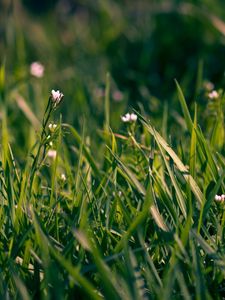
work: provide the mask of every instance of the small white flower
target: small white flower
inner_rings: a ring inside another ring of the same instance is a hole
[[[218,92],[215,90],[214,90],[208,94],[209,99],[214,100],[212,99],[217,99],[219,96]]]
[[[61,178],[62,181],[66,181],[66,175],[63,173],[62,173],[60,178]]]
[[[125,115],[121,117],[122,121],[126,123],[127,122],[135,122],[137,119],[137,115],[133,113],[130,114],[128,113],[126,114]]]
[[[39,62],[33,62],[30,66],[30,71],[31,75],[35,76],[35,77],[39,78],[43,77],[44,73],[44,69],[45,69],[43,65]]]
[[[130,115],[130,120],[134,122],[137,120],[137,115],[133,113]]]
[[[57,127],[57,124],[51,123],[50,122],[49,126],[48,126],[50,131],[53,132],[54,132]]]
[[[121,121],[125,122],[129,122],[130,120],[130,114],[128,113],[120,118],[123,120]]]
[[[53,142],[51,140],[49,143],[50,148],[51,147],[53,147]]]
[[[50,159],[51,158],[55,159],[57,154],[57,151],[53,149],[49,149],[47,153],[47,155]]]
[[[222,199],[223,198],[219,195],[216,195],[215,197],[215,201],[221,201]]]
[[[51,98],[53,105],[54,109],[55,108],[59,105],[62,100],[63,96],[64,97],[63,93],[61,93],[58,89],[57,91],[53,90],[51,92]]]
[[[221,200],[224,201],[225,199],[225,194],[222,194],[221,196]]]

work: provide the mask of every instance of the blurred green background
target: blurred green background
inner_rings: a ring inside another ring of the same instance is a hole
[[[150,0],[122,0],[118,1],[102,0],[57,0],[41,1],[21,0],[14,1],[2,0],[0,6],[0,54],[1,63],[5,62],[7,72],[6,81],[9,92],[7,99],[12,124],[18,122],[20,112],[16,111],[12,94],[13,89],[20,93],[31,107],[36,116],[41,119],[48,95],[51,89],[61,89],[65,95],[65,100],[61,110],[63,114],[63,119],[79,128],[83,123],[85,116],[87,125],[92,132],[104,123],[104,92],[106,73],[111,73],[111,90],[110,95],[111,117],[110,123],[113,129],[117,130],[121,125],[120,116],[129,109],[135,108],[161,121],[165,102],[171,111],[177,111],[174,78],[178,80],[184,90],[190,107],[195,99],[202,103],[201,90],[198,84],[198,74],[202,73],[200,78],[213,82],[216,88],[224,86],[225,49],[225,8],[224,1],[214,0],[172,1]],[[34,61],[39,61],[45,66],[44,78],[39,79],[32,77],[29,73],[29,66]],[[20,138],[26,141],[26,135],[22,132]]]

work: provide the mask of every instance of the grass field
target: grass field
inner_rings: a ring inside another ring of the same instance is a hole
[[[0,10],[0,132],[0,299],[119,299],[126,300],[157,299],[161,300],[174,299],[225,299],[225,139],[224,116],[225,112],[224,73],[225,64],[223,60],[225,27],[222,1],[137,1],[85,1],[60,1],[48,8],[43,2],[38,9],[32,1],[2,1]]]

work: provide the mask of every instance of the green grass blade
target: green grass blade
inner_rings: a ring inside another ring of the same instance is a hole
[[[151,125],[146,123],[146,121],[142,120],[143,125],[147,128],[150,133],[158,142],[161,146],[171,158],[177,167],[180,172],[181,172],[187,183],[188,184],[190,184],[191,189],[199,203],[200,204],[201,204],[204,198],[203,194],[200,189],[198,185],[191,175],[190,175],[188,170],[180,159],[177,155],[162,137]]]
[[[100,172],[98,167],[93,157],[90,153],[89,149],[84,145],[83,146],[83,152],[85,157],[88,161],[94,172],[97,176],[100,176]],[[80,145],[82,144],[82,139],[77,131],[71,125],[67,124],[62,124],[63,127],[70,129],[71,132],[77,144]]]
[[[106,77],[106,81],[105,98],[105,123],[104,127],[106,131],[108,131],[110,127],[110,75],[111,74],[107,73]]]
[[[180,86],[176,80],[175,81],[175,82],[178,94],[178,98],[180,102],[184,116],[186,122],[187,128],[190,133],[192,132],[192,129],[193,125],[191,117],[188,109],[184,95]]]
[[[191,137],[190,152],[189,164],[190,166],[190,173],[191,175],[195,180],[196,176],[196,157],[197,139],[196,133],[197,127],[197,106],[195,103],[195,110],[194,121],[192,129]]]

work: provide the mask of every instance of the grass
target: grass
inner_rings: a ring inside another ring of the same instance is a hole
[[[224,142],[219,144],[221,133],[215,129],[218,125],[216,121],[210,141],[198,126],[197,105],[193,121],[186,104],[182,90],[176,81],[179,100],[184,114],[188,136],[181,137],[181,141],[190,140],[190,147],[182,150],[182,159],[179,154],[179,145],[172,147],[147,119],[138,114],[138,124],[129,124],[122,135],[114,132],[110,128],[108,91],[106,99],[106,121],[102,137],[103,156],[101,161],[97,160],[91,150],[84,128],[82,136],[70,125],[63,122],[61,116],[58,120],[58,125],[53,133],[47,127],[56,112],[49,100],[45,115],[34,145],[23,159],[27,162],[22,168],[15,158],[11,146],[6,111],[2,113],[1,178],[1,298],[11,297],[23,299],[40,298],[46,299],[50,298],[59,299],[67,298],[114,299],[181,299],[220,299],[224,292],[224,275],[225,269],[224,258],[224,227],[225,217],[223,203],[215,203],[214,196],[224,192]],[[49,143],[49,134],[57,154],[55,158],[48,157]],[[219,108],[224,106],[224,98],[222,94],[216,101]],[[66,174],[66,180],[61,178],[61,174]],[[222,147],[222,152],[218,152],[217,146]]]
[[[29,63],[35,43],[30,41],[22,30],[24,26],[12,22],[6,33],[6,44],[10,50],[0,69],[0,295],[0,299],[141,299],[223,299],[225,291],[225,218],[224,201],[215,201],[215,195],[225,194],[225,158],[224,119],[225,95],[222,89],[217,89],[218,95],[217,99],[209,99],[204,76],[204,65],[200,60],[195,82],[191,82],[195,101],[185,100],[186,93],[190,95],[186,79],[172,82],[172,92],[168,93],[168,103],[149,94],[139,73],[131,70],[131,66],[121,66],[121,73],[134,78],[136,88],[124,86],[121,100],[113,100],[114,91],[119,92],[119,84],[109,72],[103,79],[90,62],[86,61],[78,72],[66,64],[72,59],[70,46],[61,49],[55,36],[43,45],[52,55],[43,79],[29,75]],[[94,15],[106,30],[104,34],[99,33],[95,27],[91,30],[81,23],[79,28],[87,28],[86,37],[81,37],[81,33],[77,33],[82,47],[90,42],[88,51],[99,52],[120,35],[121,28],[125,26],[129,36],[132,32],[127,29],[126,19],[120,20],[119,4],[108,5],[100,1]],[[59,86],[65,95],[62,102],[55,106],[49,91]],[[123,123],[120,116],[128,111],[137,114],[137,122]],[[110,12],[119,20],[115,31],[110,30]],[[44,41],[40,28],[36,27],[37,41]],[[97,43],[92,40],[91,33],[102,36],[102,40]],[[50,15],[49,31],[53,33],[55,29],[53,20]],[[139,102],[132,102],[132,90],[134,97],[143,96]],[[78,51],[74,55],[80,55],[82,61],[88,57]],[[35,27],[35,23],[25,19],[25,23]],[[51,122],[57,124],[56,128],[48,127]],[[144,51],[141,57],[145,63],[146,56]],[[192,77],[188,71],[184,78]],[[88,9],[94,9],[91,4],[87,5]],[[10,57],[15,64],[12,68]],[[84,70],[91,71],[86,76]],[[74,24],[69,20],[67,26]],[[115,55],[112,60],[120,59]],[[96,95],[96,87],[100,93]]]

